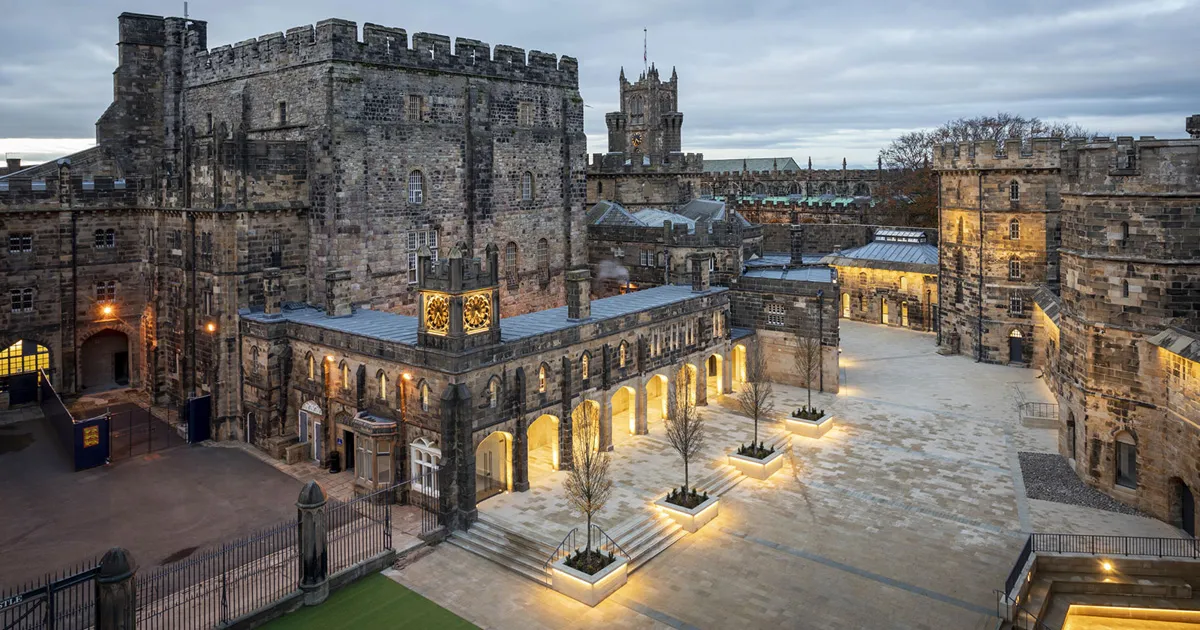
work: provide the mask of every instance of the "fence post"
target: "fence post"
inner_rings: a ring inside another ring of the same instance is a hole
[[[134,630],[136,626],[136,589],[134,580],[135,568],[131,554],[123,548],[113,547],[103,556],[95,580],[95,622],[97,630]]]
[[[301,491],[297,503],[301,570],[300,589],[304,594],[304,602],[305,606],[320,604],[328,597],[328,562],[327,541],[326,496],[320,486],[311,479]]]

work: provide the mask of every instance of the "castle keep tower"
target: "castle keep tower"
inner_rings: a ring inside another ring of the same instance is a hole
[[[652,65],[635,83],[629,83],[622,68],[619,79],[621,111],[606,113],[608,133],[608,154],[594,154],[588,170],[587,199],[589,204],[602,200],[618,201],[628,208],[634,210],[646,207],[671,208],[694,198],[698,189],[696,184],[703,166],[703,157],[699,154],[685,154],[681,153],[683,114],[678,111],[678,77],[673,68],[670,81],[662,82],[657,69]]]
[[[1009,140],[1002,146],[990,141],[935,146],[934,163],[940,182],[939,292],[942,312],[938,342],[943,353],[968,354],[983,362],[1027,364],[1032,358],[1032,296],[1039,285],[1057,286],[1058,266],[1055,251],[1058,238],[1060,139],[1038,138],[1023,146],[1020,140]]]

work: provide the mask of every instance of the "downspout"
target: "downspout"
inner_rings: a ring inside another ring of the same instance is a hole
[[[943,223],[942,204],[943,206],[942,189],[942,175],[940,171],[937,174],[938,194],[938,231],[937,236],[939,241],[938,246],[938,265],[937,286],[939,297],[939,307],[937,311],[937,320],[934,324],[936,328],[936,343],[940,349],[942,342],[942,327],[941,323],[942,311],[940,307],[940,303],[943,298],[943,292],[942,279],[944,274],[943,265],[942,245],[944,242],[944,236],[942,233]],[[933,308],[930,300],[929,308]]]
[[[985,231],[983,209],[983,182],[984,174],[982,168],[978,174],[978,204],[979,226],[979,251],[978,255],[979,273],[979,284],[977,330],[976,362],[982,362],[983,346],[983,310],[984,288],[984,268],[983,263],[984,259],[983,252]]]
[[[71,346],[75,351],[71,354],[74,358],[71,368],[71,386],[68,391],[78,391],[78,377],[79,359],[81,348],[76,346],[78,285],[77,276],[77,251],[78,247],[77,228],[77,212],[72,206],[70,210],[71,216],[71,311],[70,316],[67,320],[70,324],[70,340]],[[64,369],[59,381],[60,387],[65,385],[66,370]]]
[[[188,220],[189,230],[189,246],[187,275],[189,284],[189,308],[186,309],[187,317],[185,317],[185,333],[189,338],[187,345],[190,349],[190,396],[195,397],[197,393],[196,383],[198,370],[195,325],[196,327],[196,264],[195,253],[196,229],[194,212],[188,208],[185,212]]]

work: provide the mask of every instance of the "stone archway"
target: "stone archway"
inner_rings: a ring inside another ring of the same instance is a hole
[[[656,422],[661,423],[666,415],[668,380],[666,376],[659,374],[650,378],[646,383],[647,417],[647,428]]]
[[[746,372],[747,348],[743,344],[738,344],[733,347],[731,352],[732,366],[731,389],[737,390],[745,382]]]
[[[1195,537],[1195,497],[1190,487],[1180,477],[1172,477],[1168,483],[1169,489],[1170,521],[1172,525],[1181,529],[1191,536]]]
[[[622,386],[612,395],[610,407],[612,416],[613,438],[614,445],[623,442],[636,433],[636,390],[628,386]]]
[[[104,329],[91,336],[82,343],[80,349],[80,390],[99,391],[127,386],[130,382],[130,367],[129,338],[126,333],[111,329]]]
[[[554,472],[560,469],[560,447],[559,420],[555,415],[543,414],[536,419],[529,426],[527,430],[528,442],[528,474],[530,482],[550,476]]]
[[[719,354],[712,354],[706,361],[706,393],[709,400],[714,400],[721,395],[723,382],[723,357]]]
[[[512,460],[513,442],[512,435],[503,431],[495,431],[487,436],[476,449],[475,458],[476,490],[476,503],[512,489]]]
[[[572,427],[573,435],[578,432],[577,426],[589,416],[596,422],[603,423],[604,419],[601,416],[601,411],[600,404],[593,400],[583,400],[572,410]],[[603,427],[598,427],[594,433],[595,437],[591,448],[599,450]]]

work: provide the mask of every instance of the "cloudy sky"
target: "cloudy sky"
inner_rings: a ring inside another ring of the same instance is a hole
[[[483,40],[578,57],[590,152],[606,150],[604,113],[616,109],[618,71],[623,65],[631,79],[642,70],[642,28],[649,29],[649,57],[667,77],[673,65],[680,75],[685,150],[703,152],[707,157],[792,156],[802,163],[811,155],[816,166],[870,165],[888,139],[909,130],[936,125],[950,118],[1006,111],[1053,120],[1066,119],[1112,135],[1184,136],[1183,117],[1200,111],[1200,75],[1196,39],[1200,31],[1200,0],[923,0],[919,3],[876,0],[817,2],[702,0],[443,0],[428,2],[193,0],[189,15],[208,22],[210,48],[332,17]],[[49,0],[32,2],[0,1],[5,6],[0,25],[0,152],[23,156],[27,163],[51,158],[91,145],[95,121],[111,100],[111,75],[116,63],[116,17],[121,11],[180,15],[183,3],[145,0]]]

